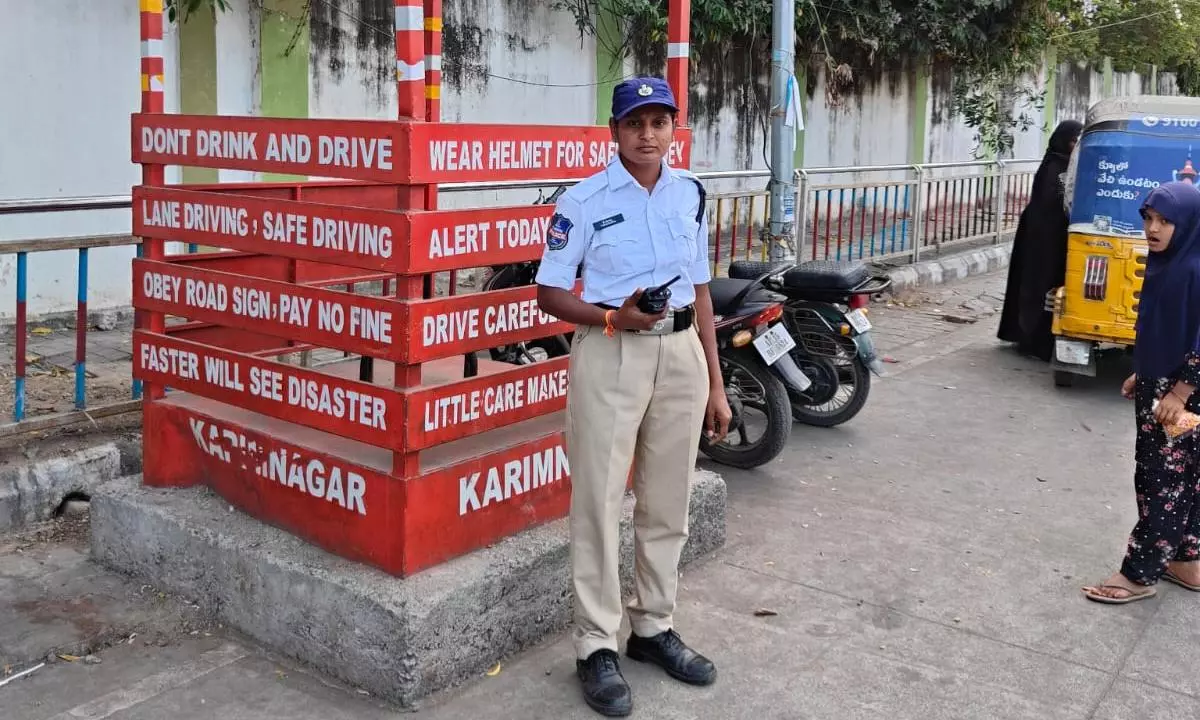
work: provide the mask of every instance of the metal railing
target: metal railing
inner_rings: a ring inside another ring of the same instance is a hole
[[[923,253],[983,240],[998,242],[1013,229],[1025,204],[1036,160],[823,168],[797,170],[795,254],[798,259],[864,260],[919,259]],[[16,320],[14,329],[14,402],[11,423],[0,425],[0,437],[64,426],[135,410],[140,406],[141,382],[131,379],[131,399],[89,407],[87,393],[88,270],[89,250],[134,245],[141,256],[140,239],[126,234],[0,241],[0,256],[16,255]],[[75,318],[74,411],[29,417],[26,399],[27,384],[29,321],[26,305],[29,290],[28,255],[61,250],[77,251],[77,304]],[[763,170],[696,173],[708,187],[710,257],[715,274],[723,273],[734,259],[767,259],[769,252],[769,173]],[[131,209],[131,196],[0,200],[0,215],[54,213],[93,210]],[[440,193],[536,190],[575,185],[577,179],[441,184]],[[760,180],[760,188],[722,189],[716,186]],[[366,292],[389,294],[390,281],[383,280],[379,289],[367,282]],[[448,293],[458,290],[458,278],[451,275]],[[359,288],[351,283],[345,290],[355,292]],[[835,181],[852,175],[851,182]],[[311,360],[306,352],[301,363]]]

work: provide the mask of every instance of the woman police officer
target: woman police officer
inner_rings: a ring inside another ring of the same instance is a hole
[[[557,204],[536,278],[541,310],[577,326],[572,343],[567,409],[566,443],[572,478],[570,524],[577,666],[587,704],[604,715],[617,716],[632,712],[631,692],[619,669],[616,637],[622,617],[619,574],[619,526],[628,472],[634,466],[636,597],[628,607],[633,631],[625,653],[633,659],[657,664],[678,680],[703,686],[716,680],[714,664],[685,645],[673,628],[680,554],[688,533],[689,484],[702,429],[716,441],[725,436],[731,417],[718,364],[712,306],[707,285],[710,275],[703,187],[691,172],[669,168],[665,156],[672,145],[678,109],[670,87],[659,78],[632,78],[614,88],[610,128],[620,154],[606,168],[565,192]],[[655,315],[638,309],[642,291],[676,278],[667,307]],[[582,299],[571,293],[582,265]]]

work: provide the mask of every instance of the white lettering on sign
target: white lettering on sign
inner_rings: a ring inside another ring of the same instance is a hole
[[[492,170],[527,169],[546,169],[550,167],[549,162],[551,156],[552,142],[544,140],[524,141],[500,140],[489,141],[488,156],[488,166]]]
[[[516,411],[526,406],[549,401],[565,396],[569,376],[566,368],[549,373],[512,381],[426,401],[423,414],[425,432],[432,431]]]
[[[272,321],[304,329],[312,328],[314,304],[316,308],[316,323],[318,330],[340,334],[345,330],[354,338],[382,345],[391,345],[393,341],[393,314],[391,310],[360,306],[310,298],[283,292],[277,295],[267,290],[239,285],[227,286],[221,283],[190,278],[181,278],[148,272],[143,276],[143,290],[148,298],[180,303],[180,285],[183,291],[182,302],[187,306],[219,312],[230,312],[237,316],[253,320]],[[349,306],[349,327],[346,322],[347,312],[344,304]]]
[[[430,143],[430,168],[435,171],[467,171],[483,169],[483,141],[470,141],[448,140],[446,141],[434,141]]]
[[[371,138],[321,135],[318,139],[318,164],[325,166],[355,168],[369,168],[383,170],[392,170],[392,138]]]
[[[222,159],[245,160],[258,160],[258,154],[256,144],[258,132],[222,130],[199,130],[196,135],[196,156],[201,157],[209,157]]]
[[[487,335],[531,329],[556,322],[553,317],[541,311],[535,298],[497,305],[453,311],[427,316],[422,320],[422,341],[424,347],[447,344],[480,338],[480,329]]]
[[[386,417],[386,403],[384,399],[370,394],[336,386],[331,386],[327,383],[307,378],[287,376],[287,404],[335,418],[346,420],[379,430],[387,430]]]
[[[529,329],[554,322],[554,318],[540,310],[536,299],[530,299],[498,306],[491,306],[484,309],[484,329],[486,334],[490,335],[521,330]]]
[[[287,213],[275,213],[271,211],[265,211],[262,216],[263,238],[269,241],[285,244],[292,244],[300,246],[308,246],[308,227],[307,218],[302,215]]]
[[[271,133],[268,137],[267,146],[265,152],[265,159],[269,161],[296,163],[309,163],[312,157],[312,141],[307,135],[294,133]]]
[[[515,220],[496,220],[496,228],[499,247],[504,248],[513,248],[544,244],[551,217],[542,218],[523,218]]]
[[[392,254],[393,235],[390,227],[358,222],[325,218],[312,218],[312,246],[318,248],[324,248],[385,258],[390,258]]]
[[[525,394],[531,404],[545,402],[566,396],[569,376],[568,369],[562,369],[551,373],[536,375],[527,379],[527,388]]]
[[[366,480],[360,473],[331,464],[328,468],[319,458],[307,457],[298,451],[281,448],[270,452],[265,461],[257,443],[236,430],[221,427],[196,418],[189,418],[189,423],[195,442],[202,452],[226,463],[234,463],[235,455],[241,470],[253,470],[255,475],[318,499],[322,499],[365,517],[367,513],[365,502]]]
[[[184,228],[188,230],[211,233],[217,233],[230,236],[245,237],[249,235],[250,231],[246,210],[222,205],[190,202],[184,205]]]
[[[142,152],[147,153],[180,155],[189,153],[189,143],[193,132],[189,129],[177,129],[142,127],[141,132],[140,143]]]
[[[617,144],[611,141],[597,141],[532,139],[528,140],[482,140],[432,140],[429,145],[430,168],[436,172],[465,172],[485,170],[497,171],[535,169],[543,170],[588,168],[597,170],[604,167],[618,155]],[[673,141],[668,147],[666,159],[673,167],[682,164],[685,146],[684,141]]]
[[[184,303],[192,307],[217,311],[225,311],[229,304],[229,292],[225,286],[211,281],[204,281],[186,277],[184,281]],[[245,289],[240,287],[235,287],[235,304],[240,300],[239,291],[244,293]],[[244,314],[243,310],[236,310],[237,314]]]
[[[170,375],[187,380],[199,380],[199,357],[196,353],[174,348],[162,347],[149,343],[142,343],[139,356],[142,368],[148,371]]]
[[[590,167],[595,168],[599,168],[607,166],[609,162],[617,156],[618,152],[618,147],[616,143],[611,141],[593,141],[589,144],[588,151],[588,162]]]
[[[422,338],[424,347],[455,342],[455,341],[469,338],[473,339],[479,337],[479,324],[480,308],[470,308],[464,310],[454,311],[424,317],[422,324]]]
[[[429,256],[430,260],[486,252],[494,245],[502,250],[543,244],[549,225],[550,217],[539,218],[498,219],[493,222],[486,221],[434,228],[430,233],[429,244]]]
[[[153,200],[142,200],[142,221],[145,226],[173,229],[181,229],[181,204],[175,201]]]
[[[154,272],[144,272],[142,282],[144,295],[149,299],[178,303],[180,294],[181,278]]]
[[[569,465],[564,448],[560,445],[506,462],[501,466],[495,466],[459,478],[459,515],[464,516],[469,512],[473,512],[553,484],[569,476]]]
[[[202,358],[195,352],[143,343],[139,352],[141,367],[148,371],[167,374],[186,380],[200,381],[232,392],[248,393],[252,396],[386,432],[387,403],[385,398],[309,378],[290,375],[284,370],[252,366],[248,370],[234,360],[208,355]],[[247,377],[243,377],[242,370],[247,370]],[[199,372],[203,364],[203,378]]]
[[[474,223],[455,225],[452,231],[449,227],[433,230],[430,237],[430,251],[428,256],[432,259],[450,257],[472,253],[477,253],[488,250],[488,234],[491,229],[491,222]]]

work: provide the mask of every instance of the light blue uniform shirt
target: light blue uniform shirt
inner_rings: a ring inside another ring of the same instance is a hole
[[[708,248],[708,228],[706,216],[697,220],[701,198],[700,189],[692,172],[670,168],[664,161],[662,173],[652,192],[639,185],[617,157],[603,170],[564,192],[558,202],[536,280],[537,284],[571,290],[575,286],[578,269],[582,265],[583,301],[619,307],[635,290],[657,287],[678,275],[682,276],[671,287],[670,308],[679,309],[695,302],[695,285],[711,281]]]

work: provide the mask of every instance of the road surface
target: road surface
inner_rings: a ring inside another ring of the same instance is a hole
[[[1105,578],[1115,567],[1136,514],[1131,486],[1133,429],[1131,408],[1118,394],[1124,358],[1105,363],[1102,377],[1068,390],[1055,390],[1046,366],[1024,359],[993,340],[1003,278],[994,274],[872,312],[891,376],[876,383],[866,410],[848,426],[827,431],[799,426],[779,459],[755,472],[723,471],[729,490],[728,545],[684,574],[678,618],[682,636],[717,661],[721,679],[706,690],[680,686],[653,668],[623,663],[635,694],[635,718],[793,719],[1168,720],[1200,716],[1200,597],[1166,584],[1155,599],[1122,608],[1084,601],[1078,587]],[[98,654],[99,663],[58,661],[0,689],[3,716],[21,720],[173,717],[182,720],[393,718],[402,716],[369,698],[338,688],[216,628],[189,629],[187,617],[171,617],[182,632],[122,642]],[[70,538],[0,554],[0,615],[16,613],[17,623],[0,624],[0,651],[42,634],[83,632],[67,624],[71,608],[50,611],[28,601],[37,588],[87,581],[93,604],[155,609],[155,598],[85,563]],[[435,699],[417,716],[450,718],[594,718],[581,702],[569,641],[560,636],[502,665],[499,673]]]

